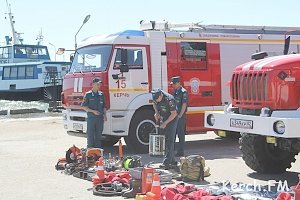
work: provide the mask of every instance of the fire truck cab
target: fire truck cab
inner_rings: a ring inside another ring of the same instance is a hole
[[[229,88],[225,84],[230,80],[231,72],[236,65],[247,61],[252,53],[265,50],[276,55],[282,49],[278,32],[267,33],[266,27],[233,26],[190,24],[176,24],[152,22],[149,23],[141,23],[141,30],[128,30],[109,35],[88,37],[81,43],[75,53],[74,59],[69,73],[65,75],[63,84],[62,101],[65,108],[64,115],[64,126],[68,133],[78,135],[84,135],[86,130],[86,113],[82,109],[80,105],[83,99],[84,93],[91,89],[91,82],[94,77],[98,77],[102,79],[101,90],[105,95],[107,106],[107,121],[104,125],[103,138],[103,145],[113,145],[123,136],[128,147],[136,151],[146,151],[149,140],[149,134],[156,131],[150,91],[154,88],[160,88],[172,94],[172,89],[169,83],[171,76],[181,76],[182,84],[187,90],[189,94],[189,102],[187,116],[187,134],[204,132],[210,129],[204,127],[204,111],[223,110],[223,106],[230,101]],[[186,30],[173,30],[182,28]]]
[[[270,57],[256,60],[240,65],[235,68],[231,77],[230,86],[231,104],[225,106],[223,112],[205,112],[205,127],[210,128],[218,129],[219,134],[228,133],[232,131],[241,133],[240,143],[244,161],[252,170],[262,173],[280,173],[291,167],[291,163],[295,161],[295,157],[300,151],[300,134],[298,129],[300,122],[300,55],[294,53],[299,51],[299,35],[293,35],[291,42],[297,51],[292,50],[293,54]]]

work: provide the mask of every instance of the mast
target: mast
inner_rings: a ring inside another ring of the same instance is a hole
[[[37,45],[42,45],[43,40],[44,36],[42,34],[42,27],[38,35],[37,36],[36,41],[37,39]]]
[[[8,13],[5,13],[8,15],[10,22],[12,33],[12,42],[10,43],[15,44],[22,44],[22,38],[20,37],[20,33],[17,33],[14,26],[15,20],[14,22],[14,17],[11,12],[11,5],[7,3],[9,2],[6,0],[7,7],[8,9]]]

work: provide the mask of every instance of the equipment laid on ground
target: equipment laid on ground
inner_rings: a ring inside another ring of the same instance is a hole
[[[156,126],[156,130],[158,130],[154,132],[156,133],[150,133],[149,140],[149,155],[152,156],[164,156],[165,154],[165,139],[164,130],[160,128],[158,127],[160,126]]]
[[[180,170],[181,176],[183,181],[203,181],[205,176],[204,169],[205,171],[205,160],[202,156],[198,155],[190,155],[192,156],[182,157],[180,159]],[[207,169],[208,173],[207,171],[206,174],[209,173],[209,169]]]
[[[56,168],[63,167],[66,173],[82,179],[88,180],[93,182],[93,194],[99,196],[122,196],[126,198],[135,198],[141,200],[157,200],[164,199],[169,200],[173,199],[192,200],[198,199],[205,200],[251,200],[255,199],[260,200],[300,200],[300,176],[299,183],[295,186],[290,188],[290,190],[279,193],[266,190],[270,186],[263,186],[257,191],[254,185],[249,187],[247,184],[239,183],[232,185],[228,182],[217,183],[208,185],[194,185],[182,183],[175,185],[168,185],[161,190],[161,185],[165,183],[172,183],[172,174],[165,170],[155,169],[147,165],[141,168],[141,157],[137,155],[125,158],[122,164],[127,170],[105,171],[105,165],[115,161],[111,155],[106,160],[102,157],[103,153],[103,149],[79,149],[74,145],[66,151],[66,158],[60,159],[62,164],[57,165]],[[205,159],[199,155],[193,155],[180,158],[180,171],[184,181],[200,181],[209,175],[209,169],[205,165]],[[96,157],[99,157],[98,161],[94,163],[93,167],[89,167],[90,161]]]
[[[128,192],[130,188],[129,184],[125,183],[121,183],[117,181],[110,183],[105,183],[97,184],[93,189],[93,194],[97,196],[121,196],[122,194]]]
[[[127,157],[123,160],[123,164],[122,165],[124,169],[129,170],[131,168],[141,167],[142,166],[141,157],[142,156],[134,155],[133,156],[129,156]]]
[[[86,156],[88,160],[90,158],[88,157],[93,157],[94,160],[97,160],[101,157],[103,157],[104,150],[100,148],[88,148],[86,151]]]
[[[134,198],[137,194],[141,192],[142,188],[142,180],[135,179],[133,178],[130,182],[130,190],[124,193],[123,194],[122,196],[126,198]]]
[[[213,200],[234,200],[231,196],[223,194],[217,195],[211,194],[207,188],[201,188],[197,187],[194,185],[190,184],[180,183],[180,184],[168,186],[162,189],[160,198],[163,199],[171,200],[176,199],[182,199],[186,200],[190,199]]]
[[[160,180],[161,184],[172,183],[172,179],[173,173],[170,172],[166,170],[158,169],[154,169],[154,171],[160,175]],[[133,168],[129,169],[129,172],[133,179],[140,180],[142,179],[142,172],[144,167],[136,167],[138,168]]]
[[[160,179],[158,174],[156,173],[153,174],[153,179],[151,189],[151,191],[146,193],[146,199],[149,200],[160,200],[161,192]]]
[[[66,152],[66,154],[65,158],[60,158],[55,166],[56,170],[64,170],[65,173],[70,175],[72,174],[76,177],[82,178],[85,179],[89,179],[89,175],[91,174],[91,171],[87,169],[95,166],[98,159],[103,156],[103,149],[97,148],[80,149],[74,145],[73,146],[69,148]]]
[[[67,164],[75,163],[81,158],[82,154],[81,150],[77,147],[74,145],[71,147],[66,151],[65,158],[60,158],[55,166],[55,169],[58,170],[62,170],[66,169]]]
[[[82,179],[89,181],[92,181],[94,176],[95,176],[96,172],[95,174],[95,170],[85,170],[81,171],[75,172],[73,174],[74,177]]]
[[[100,158],[99,159],[97,162],[98,167],[96,169],[96,175],[92,178],[93,184],[94,186],[100,183],[103,183],[105,180],[105,174],[103,164],[103,160],[104,159]]]
[[[120,138],[118,147],[119,151],[119,159],[122,160],[123,160],[123,145],[121,140]]]
[[[154,169],[153,168],[148,166],[144,166],[142,172],[142,193],[145,193],[151,191],[152,184],[153,178]]]

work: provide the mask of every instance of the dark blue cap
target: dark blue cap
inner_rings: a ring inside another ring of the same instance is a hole
[[[101,79],[97,77],[93,79],[92,81],[93,85],[95,83],[102,83]]]
[[[175,76],[171,78],[171,80],[170,84],[173,84],[181,82],[180,81],[180,76]]]
[[[151,91],[153,100],[156,101],[158,98],[162,93],[161,89],[155,89]]]

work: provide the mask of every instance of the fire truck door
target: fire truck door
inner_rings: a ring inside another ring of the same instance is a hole
[[[126,109],[130,102],[138,96],[145,93],[149,92],[148,67],[146,52],[146,47],[116,47],[113,53],[111,65],[109,71],[109,82],[110,104],[112,109],[122,110]],[[129,71],[122,74],[120,74],[121,56],[121,49],[127,49],[127,64],[129,68]]]
[[[204,106],[217,104],[220,100],[216,97],[215,87],[212,82],[213,82],[213,76],[217,76],[218,72],[216,75],[211,74],[214,66],[208,60],[217,60],[217,58],[212,57],[212,49],[209,41],[178,41],[179,48],[178,55],[180,74],[183,80],[184,87],[188,90],[189,94],[189,107],[200,107]]]

